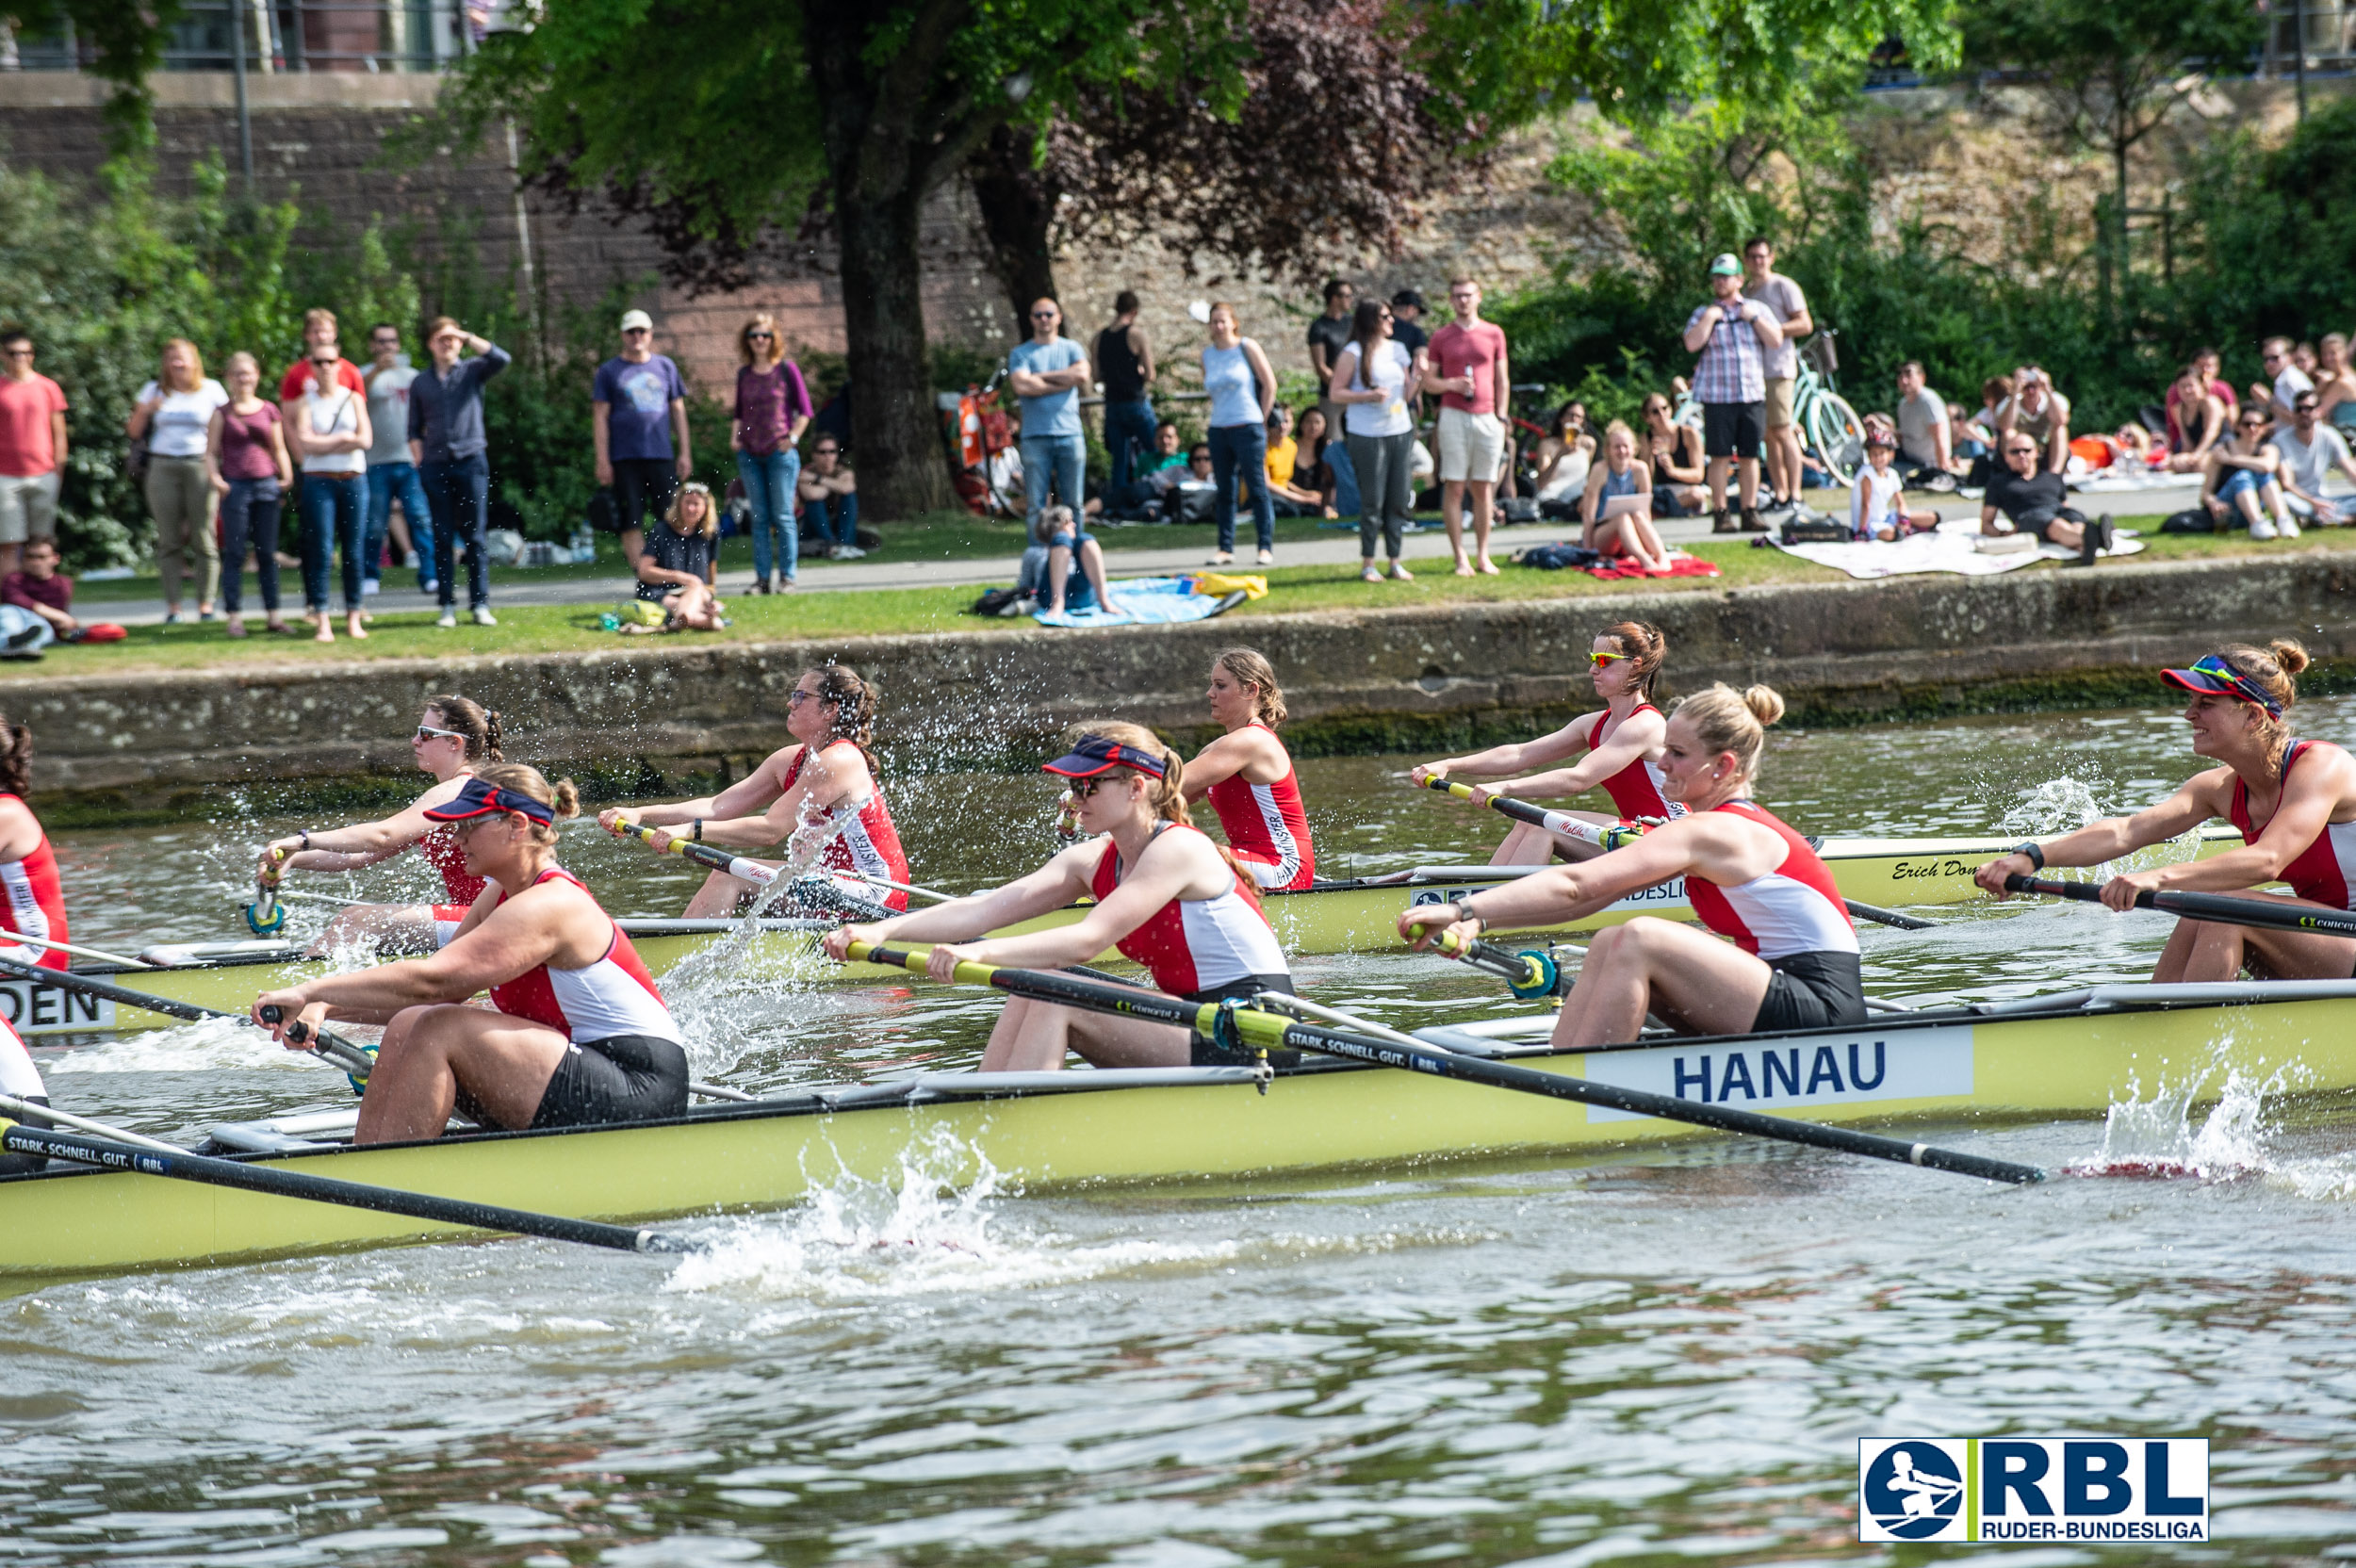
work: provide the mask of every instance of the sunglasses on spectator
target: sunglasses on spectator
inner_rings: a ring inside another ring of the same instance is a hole
[[[758,340],[766,341],[773,339],[773,334],[765,330],[751,330],[744,334],[746,340]]]
[[[841,449],[837,446],[829,443],[820,445],[814,449],[814,455],[837,455]]]
[[[9,357],[32,357],[36,351],[29,346],[8,348],[5,352]]]
[[[2006,449],[2006,455],[2036,455],[2037,449],[2034,446],[2013,446]]]
[[[1052,319],[1056,318],[1059,313],[1053,310],[1045,310],[1030,312],[1032,319]]]
[[[2239,421],[2240,428],[2249,429],[2261,429],[2268,422],[2262,415],[2257,416],[2246,416]]]

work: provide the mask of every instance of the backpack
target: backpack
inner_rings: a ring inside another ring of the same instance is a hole
[[[1787,545],[1807,542],[1845,542],[1852,536],[1847,524],[1835,517],[1819,515],[1806,518],[1796,516],[1787,519],[1781,526],[1780,534],[1781,542]]]
[[[1578,545],[1566,543],[1554,543],[1530,547],[1515,554],[1513,559],[1517,564],[1546,570],[1587,567],[1603,563],[1606,559],[1601,553]]]
[[[2205,507],[2197,505],[2168,516],[2163,521],[2159,531],[2165,534],[2207,534],[2217,531],[2215,519]]]

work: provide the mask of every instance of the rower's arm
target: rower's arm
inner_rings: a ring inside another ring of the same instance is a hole
[[[1693,861],[1696,836],[1718,825],[1690,815],[1647,834],[1633,844],[1595,858],[1522,876],[1456,902],[1460,913],[1468,903],[1474,906],[1472,915],[1485,930],[1537,927],[1578,919],[1606,907],[1626,895],[1684,874]],[[1411,907],[1402,918],[1402,929],[1419,911]]]
[[[1185,764],[1182,777],[1184,796],[1189,805],[1201,801],[1214,786],[1241,773],[1265,756],[1272,743],[1263,730],[1248,729],[1219,737]]]
[[[1661,743],[1665,723],[1648,712],[1628,719],[1604,742],[1569,768],[1498,782],[1489,792],[1501,795],[1533,795],[1547,798],[1575,795],[1639,762]]]
[[[1524,770],[1562,762],[1586,749],[1586,737],[1598,714],[1583,714],[1557,731],[1530,742],[1501,744],[1468,756],[1420,765],[1412,772],[1415,782],[1420,785],[1430,776],[1487,778],[1516,774]]]
[[[1087,843],[1063,851],[1037,871],[993,890],[945,902],[880,922],[849,926],[833,935],[868,942],[955,943],[969,940],[1007,924],[1019,923],[1072,904],[1088,892],[1087,874],[1073,858],[1084,857],[1091,870],[1096,844]],[[837,945],[830,937],[829,951]]]
[[[763,848],[790,841],[824,814],[853,802],[863,803],[874,791],[874,781],[862,760],[853,755],[830,760],[825,753],[810,753],[793,787],[770,802],[763,812],[705,823],[703,841],[731,848]]]
[[[427,792],[401,812],[380,821],[310,832],[307,848],[299,834],[273,841],[289,852],[282,864],[291,869],[320,873],[349,872],[381,862],[407,849],[437,825],[424,816],[424,810],[455,796],[464,782],[463,776]]]
[[[487,988],[506,982],[561,955],[565,923],[542,906],[541,890],[502,901],[477,923],[473,918],[448,944],[428,957],[383,964],[309,981],[286,994],[301,998],[301,1004],[324,1003],[334,1017],[361,1021],[386,1018],[407,1006],[465,1001]]]
[[[1165,835],[1149,845],[1137,863],[1104,899],[1087,907],[1077,923],[982,942],[968,950],[973,960],[1001,967],[1055,968],[1086,962],[1108,951],[1174,899],[1202,898],[1232,883],[1235,874],[1207,841],[1196,835]]]
[[[2105,819],[2038,844],[2046,867],[2086,867],[2100,865],[2192,830],[2225,810],[2219,792],[2230,787],[2230,770],[2215,769],[2197,776],[2166,799],[2129,817]],[[2035,875],[2038,868],[2026,854],[2005,854],[1986,862],[1974,875],[1979,887],[2000,900],[2005,897],[2004,879],[2011,874]]]
[[[20,862],[39,848],[43,837],[41,825],[29,808],[14,796],[0,796],[0,862]]]
[[[2313,760],[2329,760],[2330,766],[2311,767],[2305,760],[2286,784],[2281,801],[2256,842],[2239,846],[2223,853],[2138,874],[2141,886],[2206,891],[2237,891],[2278,880],[2296,858],[2326,830],[2340,803],[2356,795],[2356,757],[2317,747],[2308,755]]]

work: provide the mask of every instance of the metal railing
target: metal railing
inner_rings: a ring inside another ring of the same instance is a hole
[[[188,0],[164,51],[163,69],[173,72],[227,72],[239,70],[257,74],[320,73],[429,73],[448,69],[470,53],[514,7],[510,0]],[[93,46],[61,19],[0,34],[0,70],[74,71],[92,63]]]

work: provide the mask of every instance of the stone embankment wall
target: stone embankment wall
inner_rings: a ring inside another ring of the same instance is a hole
[[[503,712],[512,758],[567,769],[608,792],[741,774],[764,752],[786,742],[783,698],[804,668],[831,657],[859,666],[885,694],[879,738],[895,771],[1034,759],[1065,723],[1095,715],[1138,719],[1188,743],[1203,736],[1202,680],[1216,651],[1237,641],[1260,646],[1281,671],[1294,715],[1286,735],[1302,752],[1427,749],[1539,729],[1593,705],[1584,655],[1596,630],[1623,616],[1652,620],[1670,639],[1669,694],[1720,679],[1776,685],[1798,725],[2154,701],[2153,665],[2193,659],[2221,642],[2299,635],[2324,663],[2310,683],[2356,669],[2356,551],[2317,551],[2294,557],[2030,572],[1977,580],[1934,578],[1418,610],[1330,612],[1092,633],[1008,630],[501,659],[398,662],[9,682],[7,705],[37,736],[40,793],[77,816],[208,810],[232,785],[335,789],[367,776],[406,778],[406,733],[426,696],[454,689]]]

